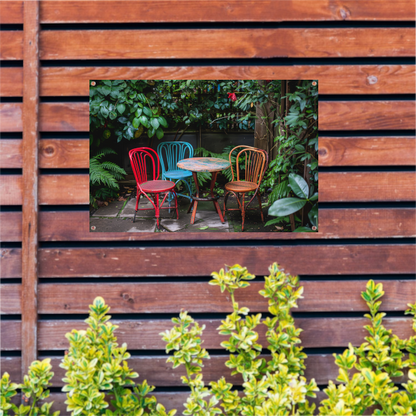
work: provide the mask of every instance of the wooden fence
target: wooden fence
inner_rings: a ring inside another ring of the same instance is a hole
[[[321,387],[338,376],[331,352],[362,342],[365,305],[359,296],[369,278],[383,282],[386,293],[382,309],[389,314],[385,324],[402,336],[410,335],[410,320],[402,315],[407,303],[415,301],[415,129],[414,0],[314,0],[238,0],[50,1],[0,1],[1,45],[0,161],[1,225],[1,329],[2,371],[8,371],[17,382],[35,357],[52,357],[55,374],[53,385],[54,408],[65,414],[65,396],[61,391],[63,371],[57,366],[67,346],[64,334],[74,328],[81,328],[89,304],[99,294],[109,303],[119,328],[117,337],[133,351],[132,367],[157,388],[157,396],[168,408],[181,407],[186,393],[181,388],[180,371],[172,371],[163,354],[164,345],[158,333],[170,326],[170,318],[184,307],[206,324],[205,345],[213,354],[206,368],[205,381],[216,380],[223,374],[237,385],[242,381],[227,374],[216,328],[230,306],[217,290],[207,285],[210,273],[228,264],[240,263],[259,276],[265,275],[270,264],[276,261],[293,274],[300,274],[306,294],[295,317],[303,329],[302,342],[309,354],[307,376],[315,378]],[[90,233],[88,202],[88,86],[91,79],[319,79],[319,174],[320,188],[319,233],[287,234],[179,234]],[[257,280],[240,298],[253,312],[267,311],[267,305],[257,294],[262,282]]]

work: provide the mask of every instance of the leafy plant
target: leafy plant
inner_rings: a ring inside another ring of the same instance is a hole
[[[28,375],[24,375],[24,380],[22,384],[10,383],[9,377],[9,373],[4,373],[0,382],[0,390],[1,394],[0,403],[0,415],[5,416],[9,415],[9,411],[13,411],[14,415],[22,416],[26,415],[30,416],[34,415],[41,416],[58,416],[60,412],[58,411],[51,413],[51,407],[54,402],[46,402],[39,406],[38,402],[44,400],[49,397],[49,390],[46,389],[51,385],[50,380],[54,374],[51,370],[50,359],[46,359],[42,361],[34,361],[29,368]],[[27,405],[22,404],[18,407],[11,402],[11,398],[16,395],[16,389],[21,389],[25,401]]]
[[[97,297],[90,307],[90,316],[85,321],[89,326],[87,330],[73,330],[65,336],[69,341],[70,347],[60,366],[67,370],[63,380],[65,384],[63,391],[68,391],[66,404],[73,415],[94,415],[119,416],[128,414],[137,415],[173,416],[175,411],[166,412],[164,407],[156,401],[154,397],[145,396],[155,388],[149,386],[145,380],[141,385],[135,386],[133,379],[138,377],[137,373],[132,371],[128,366],[127,361],[131,356],[127,351],[127,344],[118,345],[114,332],[117,326],[109,322],[111,316],[107,315],[109,308],[101,297]],[[106,393],[114,398],[109,402],[106,397]],[[114,410],[109,410],[110,402]]]
[[[307,183],[301,176],[291,173],[289,176],[289,185],[292,191],[297,197],[282,198],[274,202],[269,209],[269,215],[279,217],[269,221],[265,225],[270,225],[281,221],[281,218],[297,212],[303,208],[308,202],[312,203],[316,202],[312,207],[309,212],[308,215],[312,228],[301,226],[294,230],[298,232],[310,232],[318,230],[318,204],[316,201],[318,200],[318,194],[317,192],[312,195],[312,188],[310,189]]]
[[[176,349],[174,357],[167,360],[174,363],[174,367],[183,364],[197,373],[195,377],[198,381],[199,390],[192,392],[188,404],[188,414],[205,415],[219,414],[252,416],[257,415],[289,415],[312,414],[315,406],[307,401],[306,396],[315,397],[315,393],[318,389],[314,380],[308,383],[302,375],[304,367],[303,361],[306,356],[297,345],[301,342],[298,337],[301,330],[295,328],[293,319],[290,314],[290,309],[297,306],[296,301],[302,295],[302,288],[296,288],[299,278],[286,275],[274,264],[270,269],[270,276],[266,278],[265,290],[260,293],[269,300],[269,311],[275,318],[267,318],[264,323],[268,327],[267,338],[273,358],[268,362],[263,358],[258,358],[263,348],[258,342],[256,327],[260,324],[261,314],[249,315],[249,309],[245,307],[240,308],[234,297],[235,290],[249,286],[248,280],[252,280],[254,276],[248,273],[246,268],[236,265],[225,271],[221,269],[219,273],[214,273],[210,284],[220,286],[221,292],[227,290],[231,298],[233,311],[218,329],[222,335],[230,335],[229,340],[220,344],[231,353],[226,366],[232,369],[232,374],[240,374],[243,378],[243,396],[239,395],[236,389],[222,377],[219,381],[210,383],[211,391],[204,386],[201,373],[202,359],[208,357],[204,350],[200,350],[202,328],[196,327],[189,336],[183,326],[194,322],[186,313],[182,313],[179,320],[173,320],[178,326],[161,334],[163,339],[167,344],[167,350]],[[185,378],[184,382],[189,385],[191,377]],[[211,395],[209,403],[202,398]],[[219,403],[223,410],[215,407]]]

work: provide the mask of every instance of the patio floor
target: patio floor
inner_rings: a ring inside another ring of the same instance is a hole
[[[170,213],[168,209],[161,210],[160,229],[157,229],[153,206],[142,197],[139,208],[153,208],[146,211],[138,211],[135,222],[132,222],[134,214],[136,200],[135,196],[131,196],[125,201],[113,201],[107,206],[98,209],[90,216],[90,231],[95,232],[241,232],[241,213],[237,211],[227,212],[224,225],[220,220],[212,202],[198,202],[195,224],[190,225],[191,213],[187,213],[189,206],[189,199],[182,197],[178,197],[179,220],[176,219],[176,212],[172,209]],[[277,231],[275,225],[264,227],[256,198],[249,206],[257,209],[246,212],[245,227],[244,232],[270,232]],[[229,197],[226,208],[237,208],[237,202],[234,197]],[[265,222],[274,218],[267,215],[267,208],[263,207],[263,213],[265,217]],[[223,207],[223,198],[219,198],[219,203],[222,210]],[[166,201],[164,206],[168,206]]]

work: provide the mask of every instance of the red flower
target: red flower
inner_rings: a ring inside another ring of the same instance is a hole
[[[228,93],[228,98],[232,100],[232,101],[236,101],[237,99],[236,94],[234,93]]]

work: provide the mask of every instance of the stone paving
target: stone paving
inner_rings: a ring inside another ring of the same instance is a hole
[[[237,211],[227,212],[224,225],[220,220],[212,202],[208,201],[198,203],[195,223],[190,225],[191,213],[187,213],[189,206],[189,199],[182,197],[178,197],[179,220],[176,219],[176,213],[173,208],[170,213],[168,209],[161,210],[160,228],[157,230],[153,209],[138,211],[134,223],[132,222],[134,214],[136,201],[135,196],[130,196],[127,201],[113,201],[107,206],[98,209],[90,216],[90,226],[92,232],[241,232],[241,213]],[[277,230],[274,225],[264,227],[256,199],[250,206],[257,209],[246,213],[245,227],[244,232],[269,232]],[[138,208],[153,208],[151,204],[142,197]],[[230,197],[227,202],[227,208],[234,208],[238,206],[235,199]],[[263,208],[266,222],[274,217],[267,217],[267,208]],[[223,199],[219,198],[219,204],[223,209]],[[164,206],[168,206],[166,201]]]

